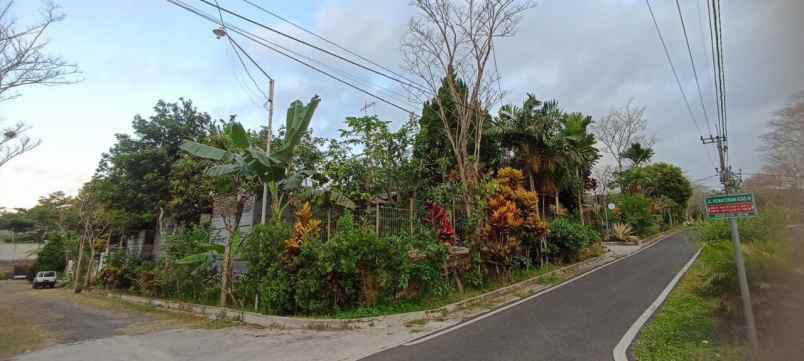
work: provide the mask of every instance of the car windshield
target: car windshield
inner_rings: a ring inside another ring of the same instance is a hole
[[[42,277],[53,277],[55,276],[55,272],[51,271],[49,272],[44,272],[42,273]]]

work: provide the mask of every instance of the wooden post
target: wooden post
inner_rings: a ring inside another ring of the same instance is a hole
[[[413,198],[410,198],[409,203],[410,211],[409,209],[409,214],[410,234],[412,235],[414,232],[414,222],[415,216],[414,205],[415,203]]]
[[[379,199],[376,204],[375,224],[375,229],[378,236],[380,233],[380,204]]]
[[[328,207],[327,218],[327,241],[331,240],[330,239],[331,231],[331,214],[332,206]]]

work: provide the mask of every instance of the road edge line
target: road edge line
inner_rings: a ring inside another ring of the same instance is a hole
[[[420,336],[402,344],[402,346],[413,346],[430,340],[451,332],[502,312],[538,297],[557,289],[568,285],[593,273],[637,255],[657,245],[663,241],[673,236],[680,234],[683,230],[662,236],[643,247],[625,256],[616,259],[570,278],[558,284],[549,287],[529,296],[513,302],[496,309],[467,320],[437,331],[427,335]]]
[[[689,261],[684,266],[668,284],[653,303],[642,313],[626,332],[615,347],[613,351],[613,357],[615,361],[629,361],[627,354],[627,350],[631,345],[642,328],[653,315],[658,310],[681,279],[688,271],[698,258],[702,250],[699,248]]]

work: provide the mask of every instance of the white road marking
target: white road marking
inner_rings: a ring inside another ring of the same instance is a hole
[[[664,302],[676,285],[693,264],[701,253],[700,248],[668,284],[658,297],[643,313],[631,326],[615,347],[613,351],[613,356],[615,361],[628,361],[627,350],[636,337],[643,326]]]
[[[413,346],[425,342],[474,323],[502,312],[526,302],[583,278],[593,273],[606,268],[621,261],[625,260],[657,245],[661,242],[680,233],[674,233],[665,236],[657,240],[651,244],[631,254],[615,260],[558,284],[550,287],[527,297],[464,322],[413,340],[402,345],[405,346]]]

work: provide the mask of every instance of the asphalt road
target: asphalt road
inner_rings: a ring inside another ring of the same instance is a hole
[[[398,347],[367,357],[363,361],[399,361],[406,360],[451,361],[558,361],[573,360],[596,361],[612,360],[612,350],[630,326],[656,298],[675,275],[693,255],[697,249],[685,233],[664,240],[657,245],[638,254],[590,274],[576,281],[511,308],[419,344]]]

